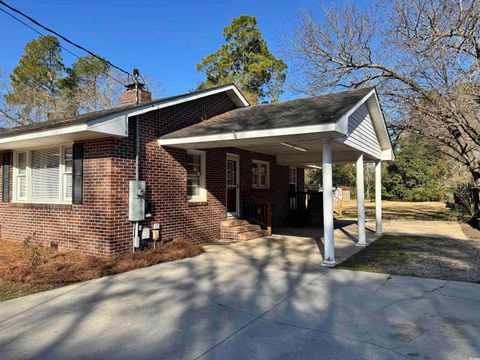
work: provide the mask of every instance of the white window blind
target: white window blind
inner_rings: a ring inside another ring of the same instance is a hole
[[[60,159],[60,155],[59,148],[53,148],[49,149],[32,150],[32,162],[31,166],[32,170],[32,199],[35,201],[52,201],[59,200],[59,185],[60,179],[59,175]]]
[[[64,200],[71,200],[72,196],[72,182],[73,160],[73,155],[71,147],[67,147],[63,149],[64,153],[63,156],[64,161],[63,172],[63,194]]]
[[[16,162],[14,170],[14,177],[15,181],[13,182],[14,200],[22,202],[49,203],[70,203],[72,199],[73,157],[72,146],[58,146],[53,148],[48,148],[25,150],[16,152]]]
[[[27,156],[26,152],[23,152],[18,154],[18,164],[17,162],[18,168],[17,177],[16,181],[18,198],[21,199],[25,199],[27,195],[27,180],[26,176],[27,160]]]

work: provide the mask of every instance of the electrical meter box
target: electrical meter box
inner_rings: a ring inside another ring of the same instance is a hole
[[[129,221],[136,222],[145,220],[145,199],[146,185],[145,181],[130,181],[129,186]]]

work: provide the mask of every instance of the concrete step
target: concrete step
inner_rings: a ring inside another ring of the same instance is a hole
[[[268,231],[266,230],[258,230],[254,231],[245,232],[238,234],[238,240],[245,241],[263,237],[268,236]]]
[[[226,227],[222,227],[221,231],[224,233],[230,233],[237,234],[252,231],[262,230],[261,229],[259,225],[251,224],[247,224],[249,225],[230,226]]]
[[[235,219],[229,219],[221,222],[221,227],[232,227],[236,226],[249,225],[249,223],[247,220]]]

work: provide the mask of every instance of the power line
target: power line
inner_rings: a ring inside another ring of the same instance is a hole
[[[62,39],[68,43],[86,52],[92,56],[106,63],[112,67],[124,73],[130,77],[130,73],[127,71],[111,63],[110,61],[106,60],[94,53],[82,46],[77,44],[55,31],[43,25],[31,17],[19,10],[11,6],[4,2],[5,1],[0,0],[0,3],[16,13],[26,18],[38,26],[49,32],[54,34]]]
[[[12,18],[25,26],[29,28],[38,34],[42,36],[45,36],[45,34],[41,32],[27,23],[22,20],[14,15],[1,8],[0,7],[0,11],[6,14]],[[113,77],[99,68],[95,68],[92,63],[86,63],[89,65],[97,70],[98,70],[106,76],[110,78],[120,84],[124,86],[126,84],[125,83]],[[60,44],[61,48],[77,58],[80,58],[80,56]],[[103,58],[102,61],[106,62]],[[1,4],[4,1],[0,1]]]

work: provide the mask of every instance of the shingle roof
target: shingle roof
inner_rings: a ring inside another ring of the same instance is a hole
[[[373,88],[369,87],[324,95],[276,103],[259,105],[236,109],[209,119],[199,123],[162,136],[161,139],[173,139],[196,136],[213,135],[252,130],[262,130],[322,124],[335,122],[370,92]]]
[[[138,108],[148,107],[150,105],[155,105],[170,101],[188,97],[204,93],[219,88],[230,86],[230,84],[220,86],[174,96],[156,99],[151,101],[142,103],[138,105],[133,104],[114,107],[109,109],[92,112],[72,117],[66,118],[53,119],[48,121],[10,128],[0,128],[0,138],[24,134],[42,130],[47,130],[86,123],[92,120],[111,115]]]

